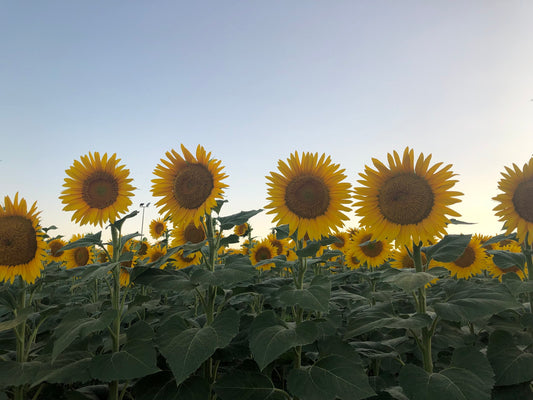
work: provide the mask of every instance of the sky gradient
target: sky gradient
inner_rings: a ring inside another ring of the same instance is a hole
[[[462,202],[453,207],[463,216],[459,219],[476,224],[451,227],[450,233],[500,234],[501,225],[493,211],[500,172],[513,163],[521,166],[532,157],[533,97],[533,2],[512,0],[428,1],[419,0],[333,1],[296,0],[244,1],[74,1],[48,1],[0,2],[0,138],[0,196],[18,193],[40,209],[42,226],[58,226],[53,233],[69,237],[74,233],[98,232],[99,228],[75,225],[59,200],[66,169],[87,152],[115,153],[130,170],[136,190],[131,211],[138,209],[140,203],[152,202],[145,212],[144,234],[150,221],[158,216],[150,190],[154,168],[171,148],[179,151],[181,142],[192,152],[199,143],[225,166],[227,189],[222,215],[265,207],[267,193],[266,176],[294,151],[326,153],[345,170],[347,181],[356,186],[359,174],[373,157],[385,162],[387,153],[410,146],[416,153],[433,154],[433,162],[451,163],[459,181],[454,188],[464,193]],[[267,235],[272,218],[264,212],[250,220],[257,236]],[[141,213],[124,226],[129,233],[141,229]],[[354,213],[348,227],[357,225]]]

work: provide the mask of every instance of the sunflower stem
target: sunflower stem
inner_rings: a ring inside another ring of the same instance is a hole
[[[16,355],[18,363],[23,363],[27,360],[26,355],[26,319],[18,325],[18,326],[14,328],[15,330],[17,342],[17,351]],[[17,307],[15,311],[15,315],[26,308],[26,285],[24,280],[21,275],[20,280],[20,286],[19,297]],[[23,400],[25,397],[26,387],[22,385],[15,388],[14,395],[14,400]]]
[[[432,348],[432,337],[435,329],[434,325],[430,330],[426,327],[421,328],[422,334],[421,340],[417,342],[422,354],[423,362],[423,366],[426,372],[433,373]],[[424,286],[418,289],[416,305],[417,313],[423,314],[427,314],[426,295],[426,290]],[[423,272],[423,268],[421,252],[421,243],[417,244],[413,244],[413,257],[416,273]]]
[[[528,281],[533,281],[533,270],[532,249],[528,239],[529,239],[527,233],[522,246],[522,253],[524,254],[526,263]],[[528,293],[530,308],[530,312],[533,313],[533,291]]]
[[[115,313],[115,318],[112,327],[112,352],[115,353],[120,351],[120,331],[121,315],[120,311],[121,307],[120,284],[120,266],[119,262],[120,256],[121,241],[120,230],[116,228],[112,223],[111,225],[112,242],[113,252],[113,257],[112,262],[115,263],[112,270],[113,280],[113,284],[111,288],[111,298],[112,308]],[[119,394],[118,379],[109,383],[109,400],[119,400]]]

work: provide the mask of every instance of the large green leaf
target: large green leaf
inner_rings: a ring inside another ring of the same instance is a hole
[[[291,370],[287,379],[288,390],[295,396],[302,400],[332,400],[336,399],[345,400],[357,400],[366,398],[376,394],[369,385],[367,376],[360,364],[346,356],[332,354],[321,358],[312,366]]]
[[[435,276],[431,274],[423,272],[405,271],[401,271],[396,274],[388,277],[383,281],[391,283],[403,290],[407,292],[410,292],[423,287],[428,283],[435,279]]]
[[[255,318],[250,328],[249,342],[253,357],[261,370],[283,353],[296,346],[312,343],[317,338],[318,332],[314,321],[305,321],[298,325],[286,323],[279,319],[273,311],[266,311]]]
[[[269,377],[260,373],[251,371],[234,371],[225,375],[215,383],[214,389],[218,396],[223,400],[233,400],[237,399],[256,400],[282,400],[288,398],[287,394],[275,387]]]
[[[210,393],[210,385],[204,378],[196,376],[191,377],[177,386],[174,376],[169,371],[162,371],[155,374],[146,376],[138,381],[134,387],[135,400],[204,400],[208,398]]]
[[[523,271],[526,260],[525,256],[521,253],[517,253],[505,250],[489,250],[486,252],[492,256],[492,260],[496,266],[503,270],[519,267]]]
[[[108,310],[103,313],[97,318],[85,317],[83,313],[79,310],[74,310],[66,316],[56,330],[56,334],[57,338],[54,342],[52,353],[52,361],[54,361],[58,355],[77,339],[82,339],[93,333],[99,332],[107,328],[113,320],[116,312],[112,310]]]
[[[313,311],[328,312],[329,308],[329,302],[331,291],[331,282],[327,276],[319,275],[314,277],[310,284],[302,289],[297,289],[292,286],[286,286],[279,289],[278,293],[279,299],[284,306],[292,306],[299,305],[303,310]]]
[[[132,269],[130,277],[133,283],[149,286],[159,290],[174,290],[180,292],[193,290],[197,286],[190,281],[190,279],[181,271],[177,271],[170,269],[163,269],[140,266]]]
[[[457,349],[454,353],[450,367],[436,373],[429,373],[417,366],[412,364],[405,365],[400,372],[399,381],[404,391],[411,400],[490,400],[492,387],[494,383],[493,373],[487,359],[482,353],[471,347]]]
[[[103,232],[99,232],[95,234],[88,234],[81,238],[62,247],[60,250],[64,251],[80,247],[90,247],[96,245],[102,245],[101,234]]]
[[[428,314],[413,314],[405,316],[405,318],[397,317],[386,317],[376,318],[379,314],[372,313],[368,316],[362,313],[351,320],[350,321],[349,326],[344,336],[345,339],[351,338],[377,329],[385,328],[408,329],[412,329],[428,327],[432,324],[433,320]]]
[[[116,380],[126,380],[138,378],[155,373],[159,370],[156,365],[156,353],[154,345],[152,342],[153,332],[150,326],[145,321],[138,321],[127,330],[127,342],[119,352],[104,354],[95,356],[90,366],[91,375],[96,379],[105,382]]]
[[[428,259],[433,259],[440,262],[453,262],[461,256],[470,242],[471,235],[447,235],[434,245],[422,248]]]
[[[456,282],[453,289],[448,297],[442,301],[433,304],[434,311],[443,319],[453,321],[471,321],[492,315],[507,309],[521,307],[514,297],[505,286],[496,283],[486,282],[482,285],[468,281],[462,280]]]
[[[204,268],[199,268],[194,270],[190,278],[192,283],[206,287],[210,285],[230,289],[236,285],[242,283],[251,283],[254,276],[258,275],[258,271],[250,265],[240,264],[234,264],[227,266],[217,266],[216,270],[212,272]]]
[[[0,387],[7,387],[24,385],[33,383],[41,370],[45,367],[45,364],[36,361],[21,363],[9,360],[2,360],[0,363]]]
[[[6,321],[0,322],[0,332],[10,330],[14,328],[27,320],[30,315],[33,314],[33,309],[30,307],[27,308],[19,311],[18,315],[14,318],[10,320]]]
[[[37,386],[43,382],[67,384],[80,383],[88,382],[93,379],[90,373],[89,367],[92,361],[93,354],[85,351],[74,351],[60,354],[54,362],[44,368],[41,368],[37,377],[32,383],[32,386]]]
[[[246,223],[249,219],[262,211],[262,209],[257,210],[244,211],[228,216],[222,217],[218,217],[217,220],[219,221],[221,230],[225,230],[232,229],[234,226],[239,225]]]
[[[158,344],[161,352],[168,362],[176,380],[176,384],[180,384],[219,348],[227,346],[231,340],[238,332],[240,319],[238,313],[232,309],[228,309],[217,316],[211,325],[207,325],[201,328],[190,328],[182,331],[170,340],[158,340]]]
[[[487,354],[496,376],[496,386],[513,385],[533,380],[533,354],[528,352],[524,352],[517,347],[511,334],[505,331],[497,330],[490,335]]]

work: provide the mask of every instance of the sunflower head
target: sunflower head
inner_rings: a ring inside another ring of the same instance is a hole
[[[69,269],[80,267],[90,264],[94,262],[94,255],[92,247],[82,247],[84,246],[71,249],[65,251],[66,268]],[[74,234],[69,242],[73,242],[83,238],[84,235],[78,234]]]
[[[62,248],[67,244],[66,241],[60,238],[55,238],[47,242],[47,251],[48,249],[47,260],[50,262],[55,262],[62,263],[65,259],[65,254]]]
[[[149,226],[149,232],[153,239],[157,239],[161,237],[165,234],[165,232],[167,229],[167,225],[165,220],[161,218],[157,218],[157,219],[152,220]]]
[[[177,268],[180,269],[185,268],[189,266],[196,265],[200,264],[202,259],[201,253],[199,252],[190,253],[186,255],[184,254],[183,250],[178,250],[175,257],[175,263]]]
[[[268,238],[260,241],[251,249],[250,256],[251,263],[254,265],[262,261],[270,259],[277,255],[277,251],[271,243]],[[270,270],[276,264],[272,263],[268,263],[260,266],[259,268],[263,270]]]
[[[504,228],[508,234],[516,230],[518,239],[525,242],[526,236],[529,244],[533,244],[533,157],[520,169],[517,165],[513,164],[513,168],[505,167],[506,172],[501,172],[502,178],[498,183],[498,187],[503,193],[498,194],[494,199],[499,203],[494,209],[495,213],[499,220],[504,222]]]
[[[479,239],[475,237],[472,237],[468,245],[465,249],[461,256],[452,262],[442,264],[445,268],[449,270],[452,275],[458,278],[468,279],[473,276],[478,274],[488,267],[489,259]]]
[[[197,226],[191,222],[184,226],[179,226],[175,228],[172,232],[172,238],[171,246],[175,247],[189,243],[194,243],[194,244],[202,242],[206,239],[206,234],[202,224],[200,224]]]
[[[368,266],[372,267],[380,265],[387,261],[391,254],[391,246],[388,241],[384,240],[375,239],[372,232],[365,229],[361,229],[348,244],[349,252],[363,263],[366,262]]]
[[[37,211],[36,202],[28,209],[26,200],[22,197],[20,201],[17,193],[12,201],[7,195],[4,199],[4,205],[0,207],[0,282],[8,282],[13,283],[16,276],[21,276],[22,280],[28,283],[34,283],[44,267],[43,262],[46,256],[46,244],[44,241],[42,232],[39,225],[39,212]]]
[[[160,243],[157,243],[149,248],[147,251],[146,255],[149,259],[149,262],[155,262],[165,255],[167,253],[167,249]],[[165,267],[163,266],[160,268],[162,269]]]
[[[288,224],[291,236],[295,231],[299,241],[305,237],[316,241],[343,226],[348,217],[343,213],[351,210],[346,206],[350,201],[350,184],[342,181],[346,178],[338,164],[332,164],[330,157],[326,158],[324,154],[319,158],[317,153],[303,153],[301,159],[297,151],[288,158],[287,163],[281,160],[277,163],[279,172],[272,172],[267,178],[269,201],[265,208],[270,209],[267,214],[274,214],[273,222],[277,222],[281,225]]]
[[[170,214],[175,222],[179,225],[186,225],[190,222],[194,222],[197,227],[200,223],[200,218],[211,211],[217,204],[217,199],[222,199],[223,189],[228,186],[221,181],[228,176],[222,172],[223,168],[220,161],[212,158],[202,146],[198,145],[195,158],[182,144],[181,146],[183,157],[173,150],[166,153],[167,159],[161,159],[161,164],[157,165],[153,172],[156,178],[152,180],[153,185],[151,190],[154,196],[162,198],[156,204],[163,213]]]
[[[443,163],[438,163],[430,167],[431,155],[425,158],[422,153],[415,159],[413,149],[405,148],[402,158],[396,151],[388,155],[388,167],[376,159],[372,159],[375,169],[365,166],[365,173],[360,173],[360,187],[355,188],[355,200],[356,214],[361,217],[360,226],[371,228],[375,238],[394,240],[397,246],[410,245],[413,241],[417,244],[421,242],[425,243],[446,233],[445,228],[450,221],[447,215],[452,216],[460,216],[448,206],[458,202],[457,196],[463,193],[449,190],[455,185],[456,181],[451,179],[455,174],[450,171],[451,165],[440,168]]]
[[[65,188],[59,198],[65,206],[63,210],[73,212],[72,220],[81,224],[103,225],[108,222],[113,222],[121,213],[125,213],[132,202],[130,198],[135,188],[129,183],[133,180],[129,177],[129,170],[120,164],[114,153],[109,159],[106,152],[102,157],[98,152],[93,153],[89,152],[88,155],[82,156],[80,161],[75,160],[73,164],[66,172],[68,176],[63,184]]]
[[[247,223],[242,223],[244,224],[236,225],[234,228],[234,234],[241,237],[246,235],[250,229],[250,225]]]

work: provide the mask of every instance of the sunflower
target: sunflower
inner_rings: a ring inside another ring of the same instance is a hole
[[[390,258],[391,250],[391,246],[389,242],[385,240],[379,240],[375,239],[373,233],[365,229],[361,229],[348,244],[349,248],[356,257],[362,262],[366,262],[368,266],[372,267],[381,265]]]
[[[202,242],[206,239],[206,234],[202,224],[199,224],[197,227],[194,223],[190,222],[184,226],[179,226],[172,230],[172,236],[173,238],[171,243],[172,247],[175,247],[183,245],[187,243],[194,243],[194,244]]]
[[[492,199],[500,202],[494,209],[500,221],[504,221],[504,228],[507,234],[511,233],[516,229],[519,240],[523,241],[527,238],[529,244],[533,244],[533,157],[520,169],[517,165],[513,164],[513,169],[505,167],[506,171],[500,174],[504,177],[498,183],[498,188],[503,192]]]
[[[271,259],[277,255],[277,251],[275,247],[271,243],[269,239],[264,239],[259,242],[255,244],[250,253],[250,259],[252,264],[254,265],[264,260]],[[260,266],[259,268],[263,270],[270,270],[276,264],[272,263],[268,263]]]
[[[289,244],[287,239],[281,239],[283,240],[278,239],[274,233],[271,233],[267,235],[268,242],[269,241],[276,250],[276,255],[280,255],[285,254],[288,249]]]
[[[348,232],[337,232],[333,234],[332,234],[338,241],[331,244],[330,243],[330,247],[333,251],[334,250],[344,251],[350,240],[350,233]]]
[[[411,255],[413,254],[412,248],[408,248],[405,246],[394,250],[391,255],[392,260],[390,262],[390,267],[398,269],[406,269],[415,268],[414,260]],[[422,263],[424,266],[427,262],[427,258],[425,253],[421,252]]]
[[[207,153],[203,147],[198,145],[196,152],[196,158],[182,145],[183,158],[174,149],[166,153],[168,160],[161,159],[162,164],[158,164],[153,173],[158,177],[152,180],[152,192],[155,197],[163,197],[156,204],[164,212],[169,213],[178,225],[186,225],[192,221],[197,227],[200,223],[200,218],[211,211],[217,204],[217,199],[222,199],[223,189],[228,186],[221,181],[228,176],[222,172],[223,168],[220,161],[211,158],[211,153]]]
[[[278,222],[282,225],[288,224],[291,236],[296,230],[298,241],[307,235],[309,239],[319,240],[323,236],[327,236],[331,231],[343,226],[343,221],[349,218],[343,213],[351,210],[344,205],[350,202],[349,198],[350,184],[342,181],[346,177],[339,168],[339,164],[332,164],[330,157],[326,158],[324,154],[318,159],[318,153],[310,153],[304,152],[301,158],[297,151],[288,158],[287,163],[280,160],[277,165],[280,173],[272,172],[267,178],[269,204],[264,207],[270,209],[266,214],[274,214],[273,222]]]
[[[65,261],[65,252],[60,249],[67,244],[66,241],[60,238],[56,238],[47,242],[48,251],[47,258],[47,262],[57,262],[61,264]]]
[[[87,265],[93,263],[94,257],[93,252],[91,247],[85,247],[78,247],[65,251],[66,269],[70,269],[79,267]],[[69,242],[73,242],[79,240],[85,236],[80,234],[76,234],[72,236]]]
[[[175,263],[177,268],[180,269],[185,268],[189,266],[195,265],[199,265],[201,263],[202,257],[201,253],[200,252],[196,252],[185,255],[184,254],[183,250],[178,250],[175,257]]]
[[[149,262],[155,262],[165,255],[167,252],[166,247],[162,246],[161,243],[157,243],[149,248],[146,255],[149,259]],[[164,268],[164,265],[163,267],[160,268]]]
[[[163,236],[165,232],[167,229],[167,225],[164,219],[160,218],[151,221],[149,228],[150,234],[151,235],[153,239],[157,239]]]
[[[135,253],[134,258],[142,258],[146,256],[148,250],[151,246],[149,242],[145,240],[139,241],[141,240],[134,240],[132,239],[129,247],[130,251],[136,252]]]
[[[119,283],[121,287],[129,287],[131,282],[130,279],[130,272],[125,268],[120,267],[119,279]]]
[[[28,209],[27,202],[23,197],[19,200],[17,192],[12,200],[6,195],[4,199],[4,207],[0,206],[0,282],[4,282],[8,281],[12,284],[16,276],[20,275],[22,280],[28,283],[34,283],[44,267],[43,262],[46,255],[45,249],[46,245],[43,238],[43,234],[40,229],[38,216],[40,212],[37,211],[36,202]]]
[[[502,282],[502,276],[507,273],[515,273],[523,280],[527,279],[527,266],[524,266],[524,271],[516,265],[511,267],[505,268],[501,268],[496,265],[492,259],[492,256],[489,256],[488,263],[486,268],[492,277],[497,278]],[[498,249],[515,253],[522,253],[522,248],[518,243],[514,242],[515,243],[508,244]]]
[[[129,177],[129,170],[122,165],[118,165],[119,161],[114,153],[109,159],[106,152],[101,158],[98,152],[93,153],[89,152],[88,155],[82,156],[80,161],[75,160],[73,164],[66,172],[68,176],[63,185],[66,188],[59,197],[65,205],[64,211],[75,211],[71,219],[83,225],[88,223],[101,226],[109,221],[114,221],[118,215],[127,211],[132,202],[130,198],[135,188],[129,183],[133,180]]]
[[[450,171],[451,164],[439,169],[443,163],[438,163],[430,167],[431,156],[425,157],[421,153],[416,161],[413,150],[407,147],[404,151],[402,159],[396,151],[388,155],[389,168],[378,160],[373,158],[375,169],[365,166],[365,172],[359,174],[363,179],[357,181],[363,186],[355,188],[355,199],[356,215],[360,216],[360,225],[372,229],[373,234],[376,239],[383,239],[394,240],[397,246],[409,245],[414,241],[417,245],[420,241],[425,244],[429,241],[446,233],[445,229],[450,220],[446,215],[455,216],[461,215],[447,206],[461,201],[455,198],[463,193],[449,190],[455,185],[456,181],[451,179],[455,174]]]
[[[443,263],[441,265],[448,269],[452,275],[461,278],[467,279],[482,272],[488,265],[489,259],[479,239],[480,238],[472,237],[468,245],[461,256],[453,262]]]
[[[234,228],[234,234],[236,234],[238,236],[245,236],[249,231],[251,229],[249,224],[247,223],[242,223],[244,224],[236,225]]]
[[[361,261],[357,256],[354,251],[354,246],[347,246],[344,250],[345,262],[347,267],[351,269],[357,269],[361,267]]]

